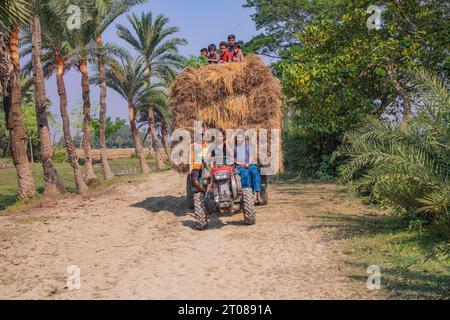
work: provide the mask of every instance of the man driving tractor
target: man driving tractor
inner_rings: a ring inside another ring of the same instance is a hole
[[[262,204],[261,190],[262,186],[260,173],[257,165],[252,163],[256,162],[252,159],[251,146],[249,139],[238,136],[238,143],[235,145],[234,152],[227,143],[222,143],[224,159],[225,159],[223,163],[231,168],[234,166],[235,170],[238,171],[242,182],[242,188],[251,188],[256,196],[256,204]],[[203,142],[201,146],[197,144],[193,144],[191,151],[191,161],[190,166],[191,178],[196,188],[203,193],[207,192],[204,179],[201,171],[206,169],[214,172],[215,167],[214,163],[207,165],[207,159],[210,151],[206,142]],[[234,163],[231,163],[229,160],[232,153],[234,153]],[[211,154],[214,155],[214,150]]]

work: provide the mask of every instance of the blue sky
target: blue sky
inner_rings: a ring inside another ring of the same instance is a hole
[[[179,49],[183,55],[197,55],[200,49],[207,46],[211,43],[218,43],[226,39],[229,34],[236,34],[238,40],[247,41],[257,34],[255,26],[250,17],[253,11],[241,7],[246,0],[233,0],[226,2],[206,0],[149,0],[147,4],[134,7],[131,12],[138,13],[152,11],[153,15],[162,14],[170,18],[170,25],[178,26],[181,30],[178,36],[185,38],[190,43],[186,46]],[[81,102],[80,74],[72,71],[65,76],[69,103],[69,108],[78,108]],[[126,104],[121,97],[110,89],[108,89],[108,116],[126,118],[128,114]],[[117,37],[115,27],[117,23],[129,25],[125,14],[104,33],[105,40],[119,44],[133,51],[127,44]],[[54,77],[47,81],[48,96],[53,101],[51,111],[59,116],[59,100]],[[99,91],[98,87],[91,86],[91,105],[98,105],[99,97]]]

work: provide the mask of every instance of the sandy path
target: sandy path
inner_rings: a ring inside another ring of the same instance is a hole
[[[36,209],[26,214],[0,218],[0,299],[7,299],[245,299],[335,299],[364,298],[365,290],[364,285],[351,282],[338,269],[340,253],[339,243],[327,240],[320,230],[312,227],[314,223],[309,216],[312,211],[317,210],[317,198],[323,201],[333,201],[333,186],[317,194],[305,192],[299,185],[274,186],[271,191],[271,205],[258,209],[258,220],[255,226],[244,226],[241,215],[212,220],[209,230],[201,232],[195,230],[192,217],[184,202],[184,178],[172,172],[152,174],[147,182],[140,185],[124,185],[116,187],[94,199],[83,201],[78,197],[58,202],[53,208]],[[81,290],[70,291],[65,289],[68,266],[75,265],[81,267]]]

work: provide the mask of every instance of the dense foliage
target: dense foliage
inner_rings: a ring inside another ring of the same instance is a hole
[[[450,215],[450,96],[447,86],[443,83],[424,71],[416,71],[414,82],[419,90],[416,96],[417,106],[417,116],[406,126],[402,126],[398,122],[373,120],[360,129],[346,134],[347,143],[336,155],[345,157],[349,160],[342,169],[342,176],[357,192],[368,193],[373,201],[394,208],[398,213],[419,214],[428,220],[449,221]]]
[[[346,132],[357,129],[364,123],[368,115],[379,119],[388,118],[406,122],[414,111],[411,94],[415,89],[406,76],[407,69],[417,66],[422,66],[446,79],[450,65],[448,46],[449,30],[448,7],[446,1],[420,1],[410,0],[389,2],[360,0],[350,1],[262,0],[248,0],[246,6],[255,9],[253,17],[257,27],[264,32],[245,45],[247,49],[272,57],[276,57],[274,69],[281,79],[286,99],[286,112],[289,116],[285,134],[285,143],[293,148],[285,148],[287,169],[299,171],[302,176],[324,179],[336,176],[336,166],[329,163],[332,153],[339,147]],[[379,5],[381,9],[381,28],[373,31],[366,26],[371,14],[366,11],[370,5]]]

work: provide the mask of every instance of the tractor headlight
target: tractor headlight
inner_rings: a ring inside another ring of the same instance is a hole
[[[214,179],[217,181],[221,181],[226,180],[230,178],[229,173],[226,171],[219,171],[221,172],[216,172],[214,175]]]

